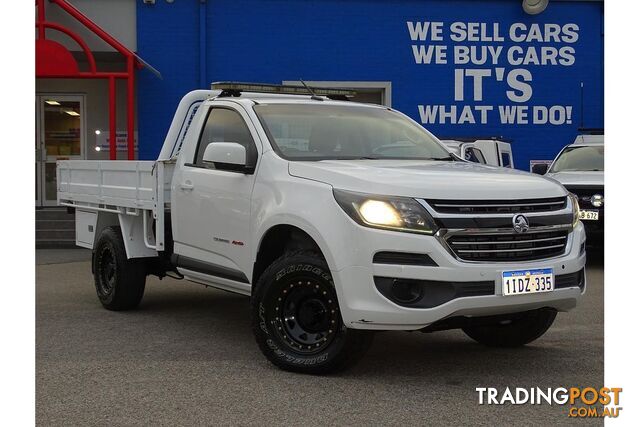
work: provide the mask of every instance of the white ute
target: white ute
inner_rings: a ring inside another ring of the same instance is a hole
[[[558,312],[573,309],[585,291],[585,235],[576,200],[556,181],[523,172],[465,162],[451,155],[434,136],[406,116],[389,108],[340,100],[348,91],[307,88],[218,82],[211,89],[191,92],[181,100],[157,161],[58,161],[58,204],[75,208],[77,245],[93,250],[92,267],[99,301],[109,310],[135,309],[143,296],[146,275],[182,277],[186,280],[250,296],[253,331],[260,348],[269,360],[282,369],[319,374],[341,369],[356,361],[369,347],[374,330],[421,330],[425,332],[458,328],[482,344],[499,347],[524,345],[540,337],[552,324]]]

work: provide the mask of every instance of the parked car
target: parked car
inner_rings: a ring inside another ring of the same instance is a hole
[[[514,167],[512,149],[510,143],[496,139],[483,139],[467,138],[465,139],[444,139],[440,141],[453,153],[459,157],[468,161],[483,164],[513,168]]]
[[[584,223],[587,235],[590,241],[596,244],[602,243],[604,235],[604,133],[599,134],[578,135],[574,142],[562,149],[548,169],[545,165],[535,165],[533,171],[554,179],[564,185],[567,190],[578,197],[580,208],[580,218]]]
[[[76,208],[77,245],[93,250],[92,266],[98,299],[109,310],[133,309],[141,302],[147,274],[175,277],[250,296],[253,333],[262,353],[279,368],[306,373],[325,373],[346,367],[364,354],[375,330],[419,330],[429,332],[460,327],[469,337],[488,346],[509,347],[524,345],[540,337],[552,324],[558,311],[572,310],[585,292],[585,234],[578,217],[577,200],[556,182],[516,170],[478,165],[454,158],[432,134],[403,114],[385,107],[330,99],[346,95],[343,90],[315,89],[313,95],[301,94],[299,87],[221,83],[187,94],[180,103],[157,161],[58,161],[58,204]]]

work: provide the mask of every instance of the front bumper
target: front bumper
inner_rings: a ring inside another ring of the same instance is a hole
[[[353,224],[349,234],[358,241],[359,250],[343,251],[342,267],[332,270],[344,322],[349,327],[359,329],[398,330],[412,330],[421,329],[437,321],[454,316],[485,316],[512,313],[546,307],[564,311],[574,308],[586,289],[586,285],[558,289],[546,293],[512,296],[502,296],[501,271],[552,267],[556,276],[579,272],[584,269],[585,261],[584,243],[585,239],[584,226],[580,224],[570,233],[565,254],[551,259],[521,262],[479,263],[459,261],[449,252],[436,237],[366,228]],[[375,286],[374,277],[380,277],[450,282],[490,282],[494,284],[493,293],[489,295],[458,297],[431,308],[410,308],[399,305],[381,294]],[[438,266],[397,265],[372,263],[374,254],[380,251],[391,251],[427,254]]]

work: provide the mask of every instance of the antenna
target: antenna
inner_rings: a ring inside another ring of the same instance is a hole
[[[301,79],[300,80],[300,81],[304,87],[308,90],[311,95],[311,99],[321,101],[323,101],[323,98],[319,96],[317,96],[311,88]]]

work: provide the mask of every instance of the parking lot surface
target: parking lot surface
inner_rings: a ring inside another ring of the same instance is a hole
[[[347,372],[327,377],[315,377],[279,371],[263,357],[253,339],[250,326],[248,298],[177,280],[148,278],[146,292],[139,310],[127,312],[110,312],[102,308],[95,295],[88,251],[37,251],[36,282],[36,375],[36,420],[39,425],[339,425],[462,425],[539,425],[562,424],[569,422],[567,406],[529,405],[479,406],[476,387],[538,387],[601,386],[603,382],[603,255],[590,253],[587,293],[580,306],[572,312],[559,314],[553,327],[542,338],[525,348],[504,350],[490,349],[477,344],[457,330],[427,334],[416,332],[386,332],[378,334],[370,351],[359,364]],[[601,420],[578,420],[579,425],[603,425]]]

